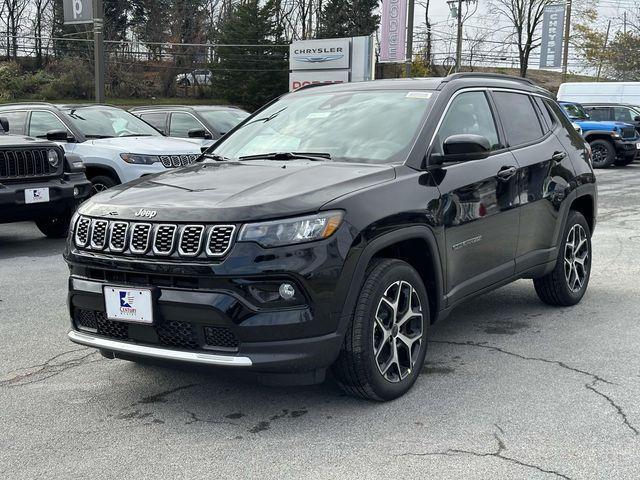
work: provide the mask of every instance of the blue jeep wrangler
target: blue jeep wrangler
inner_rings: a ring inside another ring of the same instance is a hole
[[[573,102],[561,102],[560,105],[571,121],[578,125],[582,130],[582,135],[590,145],[593,153],[593,167],[598,168],[606,168],[613,164],[621,166],[627,165],[633,162],[640,151],[640,139],[634,125],[622,122],[608,121],[591,121],[581,104]]]

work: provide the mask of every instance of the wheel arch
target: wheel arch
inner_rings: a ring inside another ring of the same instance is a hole
[[[614,146],[614,140],[611,135],[611,132],[605,131],[591,131],[584,134],[585,140],[589,143],[596,140],[604,140],[610,143]]]
[[[106,175],[114,179],[118,183],[122,183],[116,171],[112,167],[104,165],[97,165],[93,164],[87,165],[85,163],[86,171],[86,175],[89,180],[96,176],[102,175]]]
[[[378,237],[369,242],[362,252],[356,265],[342,311],[342,319],[349,318],[354,309],[365,278],[366,271],[372,260],[379,258],[395,258],[409,263],[420,275],[428,292],[431,324],[436,321],[439,313],[443,307],[443,271],[436,236],[428,226],[413,226],[400,229]],[[346,329],[346,325],[341,325],[342,329]]]
[[[593,233],[595,226],[595,200],[593,196],[589,194],[584,194],[574,199],[570,205],[569,210],[579,211],[585,218],[589,226],[591,233]]]

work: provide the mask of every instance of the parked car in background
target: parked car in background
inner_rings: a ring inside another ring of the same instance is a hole
[[[320,383],[329,367],[346,393],[374,400],[391,400],[407,392],[422,373],[432,323],[471,298],[521,278],[532,279],[537,295],[547,304],[566,307],[579,303],[587,289],[592,265],[591,235],[596,223],[597,191],[588,148],[549,93],[524,79],[486,74],[458,74],[445,78],[382,80],[297,89],[262,109],[225,137],[195,165],[102,192],[80,206],[64,255],[70,269],[69,292],[70,340],[99,349],[105,357],[144,361],[175,361],[259,372],[263,382]]]
[[[200,139],[203,145],[208,145],[219,139],[243,120],[248,117],[249,113],[239,108],[230,106],[215,106],[151,106],[135,107],[130,111],[168,136],[180,138]]]
[[[83,164],[79,157],[72,154],[66,155],[61,147],[53,142],[17,135],[8,134],[9,124],[7,118],[0,118],[0,224],[21,221],[34,221],[41,232],[49,238],[61,238],[66,236],[71,218],[78,204],[88,198],[91,193],[91,184],[85,176]]]
[[[636,127],[636,131],[640,132],[640,106],[629,105],[609,104],[604,103],[594,104],[591,103],[582,105],[592,121],[611,121],[622,122],[632,124]]]
[[[576,102],[584,104],[599,103],[610,103],[621,104],[640,105],[640,82],[569,82],[560,85],[557,97],[559,101],[563,101]]]
[[[212,85],[213,74],[210,70],[206,69],[199,69],[191,72],[180,74],[176,76],[176,84],[183,86],[191,86],[195,85],[208,86]]]
[[[590,144],[593,154],[593,165],[597,168],[605,168],[615,164],[619,166],[624,166],[633,162],[640,151],[640,138],[633,124],[610,121],[592,121],[581,104],[574,102],[558,102],[570,120],[581,128],[584,139]]]
[[[102,191],[115,185],[133,180],[145,175],[161,172],[169,168],[185,166],[194,162],[201,152],[200,147],[192,142],[166,137],[150,125],[134,115],[124,110],[113,106],[92,104],[80,105],[55,105],[47,103],[22,103],[0,105],[0,115],[8,118],[11,133],[14,133],[57,142],[67,152],[79,155],[85,165],[87,176],[93,185],[94,192]]]

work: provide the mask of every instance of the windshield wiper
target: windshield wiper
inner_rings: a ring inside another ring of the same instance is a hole
[[[243,156],[239,157],[239,160],[258,160],[262,159],[267,160],[291,160],[302,159],[314,161],[324,161],[331,160],[331,156],[329,153],[317,152],[276,152],[272,153],[268,153]]]
[[[134,137],[145,137],[154,136],[156,135],[146,134],[128,134],[126,135],[122,135],[118,136],[121,138]],[[160,136],[159,134],[158,136]]]
[[[218,154],[212,153],[204,153],[197,159],[198,163],[205,159],[211,159],[217,161],[226,161],[230,160],[229,158]]]
[[[86,138],[99,139],[114,138],[113,136],[109,135],[108,135],[89,134],[85,135]]]

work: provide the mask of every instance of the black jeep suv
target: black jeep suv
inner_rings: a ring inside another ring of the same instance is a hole
[[[426,355],[429,326],[465,300],[521,278],[532,278],[539,297],[548,304],[566,306],[578,303],[588,287],[591,265],[591,238],[596,216],[596,188],[589,148],[547,92],[522,79],[487,75],[458,74],[444,78],[376,81],[301,89],[270,103],[231,131],[193,166],[136,181],[94,196],[79,209],[65,255],[71,269],[69,300],[72,342],[99,348],[106,356],[136,360],[163,359],[258,371],[261,377],[281,381],[284,372],[297,382],[321,381],[328,366],[346,391],[369,399],[386,400],[400,396],[415,383]]]
[[[77,204],[86,199],[91,194],[91,185],[84,173],[84,167],[79,157],[71,155],[65,156],[64,151],[55,143],[22,136],[5,134],[9,129],[8,121],[2,116],[0,123],[0,224],[21,221],[34,221],[41,232],[50,238],[64,238],[67,234],[70,221]]]

